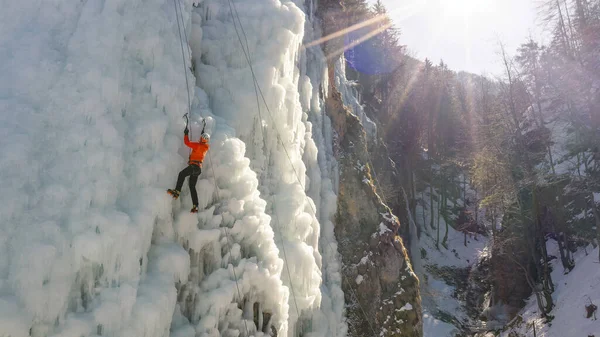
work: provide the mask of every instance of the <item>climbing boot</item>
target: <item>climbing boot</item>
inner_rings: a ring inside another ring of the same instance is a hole
[[[194,205],[192,209],[191,208],[191,213],[198,213],[198,206]]]
[[[177,199],[179,196],[180,192],[176,190],[170,189],[168,189],[167,192],[169,194],[175,199]]]

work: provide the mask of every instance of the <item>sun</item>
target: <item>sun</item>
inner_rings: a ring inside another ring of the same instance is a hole
[[[449,16],[470,16],[478,13],[487,11],[492,10],[493,5],[493,0],[435,0],[435,2],[438,2],[442,11],[444,15]]]

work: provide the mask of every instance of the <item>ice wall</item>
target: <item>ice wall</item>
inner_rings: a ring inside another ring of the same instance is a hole
[[[341,286],[340,266],[331,218],[335,212],[336,198],[334,193],[336,165],[331,155],[331,128],[321,109],[319,90],[324,79],[325,65],[324,58],[318,47],[308,50],[301,47],[306,32],[311,39],[319,35],[309,20],[312,6],[306,9],[301,1],[238,1],[230,3],[219,1],[205,1],[194,11],[191,41],[198,86],[208,94],[211,112],[235,130],[232,134],[245,142],[253,170],[259,174],[261,196],[267,201],[267,211],[272,217],[272,224],[282,259],[286,260],[282,280],[290,288],[289,307],[290,335],[331,336],[344,336],[346,331]],[[258,86],[255,90],[254,79],[248,61],[252,64]],[[248,45],[247,56],[242,50]]]
[[[19,2],[5,1],[0,12],[0,135],[0,183],[3,187],[0,204],[0,312],[0,336],[88,336],[92,335],[161,336],[168,334],[176,298],[175,281],[187,278],[186,253],[181,247],[167,243],[150,246],[155,223],[170,222],[172,205],[164,196],[164,187],[170,185],[182,159],[176,153],[180,140],[181,115],[185,106],[185,83],[178,65],[177,42],[173,23],[174,13],[163,1],[33,1]],[[173,260],[170,264],[159,264],[164,257]]]
[[[334,66],[335,82],[336,87],[340,92],[342,96],[342,99],[345,105],[350,108],[351,112],[358,117],[366,132],[370,139],[368,140],[377,142],[377,126],[367,115],[358,97],[358,91],[356,87],[356,83],[349,81],[346,76],[346,62],[344,57],[339,57],[336,61]]]
[[[244,27],[257,77],[272,115],[262,102],[262,119],[258,112],[252,78],[224,1],[200,1],[192,14],[192,0],[181,0],[182,17],[189,39],[183,49],[187,62],[183,71],[174,2],[163,0],[50,1],[4,2],[0,19],[0,176],[0,293],[0,336],[197,336],[268,335],[275,329],[280,336],[344,336],[346,331],[339,262],[331,217],[335,212],[336,164],[332,157],[330,125],[318,96],[325,68],[320,48],[302,49],[303,37],[320,35],[306,19],[313,14],[299,1],[234,1]],[[174,185],[177,172],[185,166],[186,150],[181,146],[182,114],[187,112],[187,89],[193,97],[192,135],[198,136],[200,116],[207,117],[212,147],[198,186],[201,212],[192,216],[187,186],[178,202],[166,197],[165,189]],[[199,88],[186,88],[184,73],[192,84],[197,83]]]
[[[199,184],[203,205],[209,209],[198,219],[186,217],[190,201],[182,207],[168,199],[163,191],[172,185],[185,160],[176,153],[181,144],[182,116],[188,104],[173,5],[164,1],[47,2],[23,2],[4,5],[1,16],[0,83],[2,89],[0,122],[3,141],[0,145],[1,182],[3,189],[0,212],[0,336],[169,336],[174,314],[173,335],[190,335],[176,308],[177,290],[198,277],[196,255],[190,256],[183,247],[197,249],[208,245],[215,249],[203,272],[209,275],[203,287],[214,292],[198,305],[205,313],[201,328],[215,331],[220,321],[206,322],[209,318],[230,316],[231,326],[221,325],[223,331],[240,329],[238,302],[230,261],[236,266],[242,295],[263,293],[255,287],[269,287],[261,305],[272,312],[274,327],[285,332],[287,292],[280,282],[281,263],[257,188],[258,182],[243,156],[244,144],[236,139],[214,138],[215,171],[227,176],[219,182],[221,199],[216,199],[212,181],[221,177],[207,174]],[[231,226],[229,242],[222,227]],[[195,99],[195,109],[202,108],[202,99]],[[191,8],[191,1],[184,1],[183,8]],[[215,242],[206,244],[204,233]],[[252,330],[252,315],[246,312]],[[186,22],[190,11],[184,12]]]

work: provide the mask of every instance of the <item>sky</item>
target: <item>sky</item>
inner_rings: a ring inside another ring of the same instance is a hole
[[[478,74],[494,75],[501,73],[502,67],[499,55],[499,46],[498,41],[502,41],[510,55],[514,55],[519,45],[527,40],[530,35],[538,41],[545,42],[537,13],[538,0],[382,0],[395,24],[401,31],[400,43],[407,46],[412,55],[422,60],[427,57],[436,65],[442,59],[452,69],[458,71],[462,70]]]

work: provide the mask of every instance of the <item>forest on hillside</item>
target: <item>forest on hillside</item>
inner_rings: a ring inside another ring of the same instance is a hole
[[[347,44],[371,32],[371,38],[346,51],[347,76],[354,80],[368,115],[378,124],[378,137],[384,141],[401,177],[400,185],[406,192],[413,219],[422,215],[418,232],[433,236],[438,247],[447,247],[448,225],[466,234],[480,232],[490,236],[491,253],[489,279],[492,286],[492,303],[499,302],[522,307],[524,298],[534,294],[542,317],[549,316],[554,305],[552,295],[554,288],[548,261],[558,258],[566,274],[575,267],[573,252],[589,244],[597,246],[600,239],[600,0],[549,0],[540,5],[540,16],[552,38],[547,45],[531,39],[522,42],[515,54],[498,43],[503,69],[503,76],[489,77],[453,71],[443,62],[419,61],[409,56],[401,42],[402,27],[395,27],[380,0],[373,5],[364,0],[345,0],[344,4],[348,28],[366,22],[373,23],[348,34]],[[558,242],[560,256],[550,256],[545,243],[550,237]],[[388,202],[402,194],[384,182]],[[468,208],[485,209],[485,219],[477,219],[478,212],[469,212]],[[429,219],[415,210],[420,207],[431,212]],[[467,188],[476,190],[476,198],[467,197]],[[521,291],[514,291],[519,283],[527,286]]]

